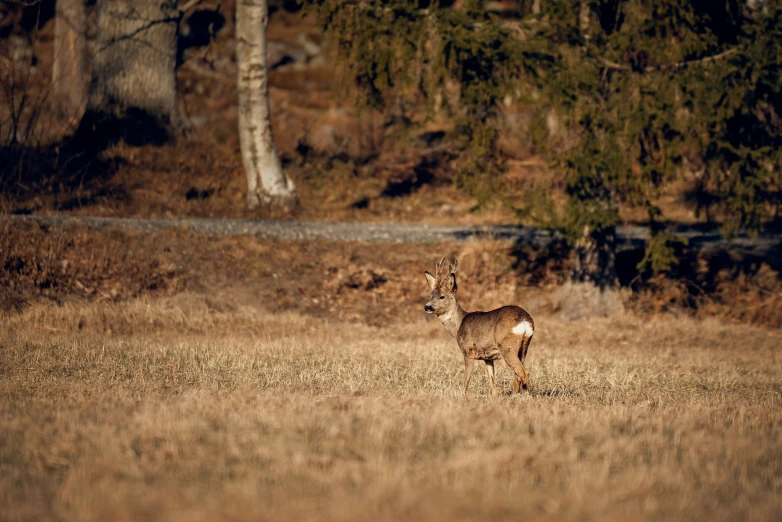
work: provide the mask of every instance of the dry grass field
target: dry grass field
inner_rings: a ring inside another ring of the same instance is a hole
[[[434,320],[379,328],[245,306],[222,312],[198,295],[181,294],[172,298],[138,299],[123,303],[39,304],[3,318],[0,328],[0,520],[301,520],[781,520],[782,514],[782,331],[733,325],[714,319],[698,320],[658,316],[643,321],[631,315],[571,322],[552,316],[536,316],[538,329],[530,351],[531,394],[510,397],[511,373],[500,367],[498,383],[507,394],[492,400],[483,373],[477,373],[467,397],[459,392],[463,369],[455,344]]]
[[[379,244],[209,236],[177,229],[148,233],[0,222],[0,521],[277,521],[645,520],[782,521],[782,327],[782,292],[779,257],[721,251],[686,256],[671,277],[636,274],[639,258],[625,252],[621,312],[603,318],[577,319],[590,303],[567,292],[568,252],[558,243],[538,248],[495,242],[464,244]],[[298,208],[245,210],[245,178],[239,155],[233,0],[215,3],[227,21],[208,46],[187,49],[177,73],[182,115],[192,126],[187,135],[163,146],[114,144],[87,163],[64,161],[54,143],[66,131],[48,107],[54,23],[0,41],[0,60],[22,51],[28,58],[14,63],[14,89],[27,99],[21,121],[33,131],[6,151],[11,174],[0,176],[0,213],[160,217],[198,216],[339,221],[488,224],[516,223],[519,215],[497,201],[474,213],[476,199],[453,185],[455,167],[446,119],[411,127],[395,114],[358,110],[354,95],[344,95],[329,47],[309,63],[272,70],[269,75],[276,147],[298,188]],[[468,395],[461,394],[463,364],[456,344],[422,308],[428,291],[423,276],[443,254],[460,259],[460,300],[468,311],[513,303],[527,306],[538,326],[528,357],[531,393],[510,396],[512,373],[498,367],[499,398],[491,398],[483,369],[477,369]],[[524,129],[532,113],[522,105],[507,107],[501,147],[509,169],[498,180],[509,202],[546,188],[558,204],[565,199],[565,178],[538,155]],[[302,37],[322,44],[314,18],[280,9],[271,15],[268,38],[290,51]],[[672,223],[703,224],[708,214],[695,215],[690,198],[694,177],[673,184],[657,202]],[[645,221],[645,213],[623,212],[624,222]]]

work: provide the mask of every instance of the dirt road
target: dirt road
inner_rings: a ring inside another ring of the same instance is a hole
[[[542,245],[561,239],[559,233],[533,227],[508,225],[478,226],[452,226],[398,223],[345,223],[199,218],[162,218],[158,219],[41,215],[0,215],[0,219],[8,219],[38,223],[53,226],[83,226],[97,229],[114,228],[144,231],[157,231],[169,228],[182,228],[198,233],[214,235],[249,235],[260,237],[294,240],[317,239],[393,243],[465,242],[479,240],[513,241],[521,244]],[[771,235],[761,236],[753,239],[745,234],[730,240],[723,238],[717,230],[705,230],[692,227],[680,227],[672,231],[688,240],[691,248],[699,250],[718,249],[740,250],[758,255],[778,255],[782,247],[782,237]],[[617,241],[620,250],[641,247],[651,234],[647,228],[635,226],[624,226],[617,229]]]

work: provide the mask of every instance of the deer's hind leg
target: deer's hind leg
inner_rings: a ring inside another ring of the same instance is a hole
[[[527,348],[531,337],[511,335],[504,338],[500,344],[500,350],[502,357],[515,374],[515,378],[513,391],[519,393],[522,389],[527,390],[529,383],[529,373],[522,362],[522,357],[525,357],[524,348],[526,343]]]
[[[525,337],[521,347],[520,356],[521,361],[524,366],[526,363],[526,358],[530,343],[532,339],[532,335]]]

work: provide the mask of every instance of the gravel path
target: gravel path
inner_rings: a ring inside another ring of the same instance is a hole
[[[148,232],[158,231],[170,228],[182,228],[198,233],[214,235],[249,235],[260,237],[294,240],[318,239],[394,243],[463,242],[482,240],[512,241],[532,245],[543,245],[560,238],[559,234],[532,227],[499,225],[487,226],[453,226],[397,223],[343,223],[197,218],[149,219],[69,216],[20,215],[0,215],[0,219],[9,219],[21,222],[33,222],[55,226],[83,226],[96,229],[117,228]],[[779,255],[782,250],[782,236],[763,236],[754,239],[744,236],[729,241],[724,239],[716,230],[706,232],[689,227],[680,227],[675,232],[688,239],[691,247],[697,249],[710,249],[714,248],[737,249],[762,255],[771,254]],[[627,226],[618,228],[617,232],[619,248],[624,249],[642,246],[649,236],[649,230],[642,227]]]

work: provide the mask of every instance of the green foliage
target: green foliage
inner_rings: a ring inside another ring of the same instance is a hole
[[[416,2],[398,2],[377,4],[355,0],[316,1],[319,19],[324,30],[335,39],[339,57],[347,66],[353,82],[362,95],[357,101],[376,109],[384,109],[392,95],[401,96],[418,82],[438,81],[428,73],[426,65],[436,60],[434,49],[427,45],[427,36],[430,32],[427,16],[422,15]]]
[[[689,243],[687,239],[679,236],[662,232],[653,234],[646,246],[643,259],[638,263],[637,267],[640,272],[649,270],[654,273],[665,272],[669,270],[678,264],[678,259],[674,252],[677,247],[685,246]]]
[[[782,18],[779,2],[767,2],[762,10],[749,13],[743,3],[716,3],[692,0],[590,0],[587,25],[578,15],[581,1],[555,0],[545,3],[547,24],[541,33],[554,64],[543,87],[550,108],[562,117],[575,139],[565,150],[548,150],[554,164],[566,171],[568,199],[559,223],[572,240],[584,230],[607,230],[619,223],[620,208],[644,208],[655,229],[662,215],[657,203],[666,184],[680,177],[687,170],[702,169],[695,196],[698,210],[715,213],[729,235],[740,230],[759,231],[769,220],[780,215],[782,177]],[[642,265],[655,271],[667,270],[675,259],[673,238],[657,233],[649,245]]]
[[[566,178],[567,202],[559,211],[546,204],[544,222],[562,229],[573,242],[585,233],[609,233],[619,222],[622,208],[643,209],[656,231],[664,219],[658,203],[665,186],[686,173],[698,173],[695,209],[721,221],[728,235],[745,229],[755,233],[782,212],[782,0],[768,0],[754,11],[740,0],[546,0],[539,15],[528,14],[518,21],[501,23],[477,1],[460,8],[441,8],[424,0],[387,0],[379,3],[354,0],[316,0],[323,28],[337,39],[339,51],[366,103],[380,110],[401,97],[426,108],[425,117],[443,109],[452,117],[461,152],[456,183],[482,198],[501,197],[493,181],[504,166],[497,148],[499,106],[506,96],[536,101],[538,113],[527,133]],[[671,237],[657,234],[642,264],[657,272],[671,266],[674,242]],[[544,122],[547,114],[555,114],[567,139],[550,139]],[[520,212],[520,216],[540,214],[539,209]]]
[[[322,28],[336,40],[339,55],[360,93],[359,102],[380,110],[388,108],[392,102],[401,98],[424,107],[423,120],[439,111],[445,111],[454,121],[453,139],[461,151],[455,183],[483,201],[493,196],[495,176],[504,169],[497,150],[499,105],[504,98],[516,91],[523,76],[536,74],[540,64],[534,53],[483,8],[483,2],[468,2],[463,9],[440,8],[437,3],[423,4],[417,0],[388,0],[380,2],[368,2],[357,0],[319,0],[315,2]]]
[[[730,235],[744,228],[757,233],[769,219],[779,216],[782,198],[782,9],[777,2],[770,2],[767,12],[758,14],[757,20],[742,26],[743,33],[730,56],[712,67],[692,71],[689,76],[691,84],[686,90],[687,100],[692,109],[694,147],[705,163],[705,173],[699,184],[699,210],[716,208],[724,218],[724,229]],[[700,89],[698,93],[691,87],[699,84],[720,85],[719,89]]]

